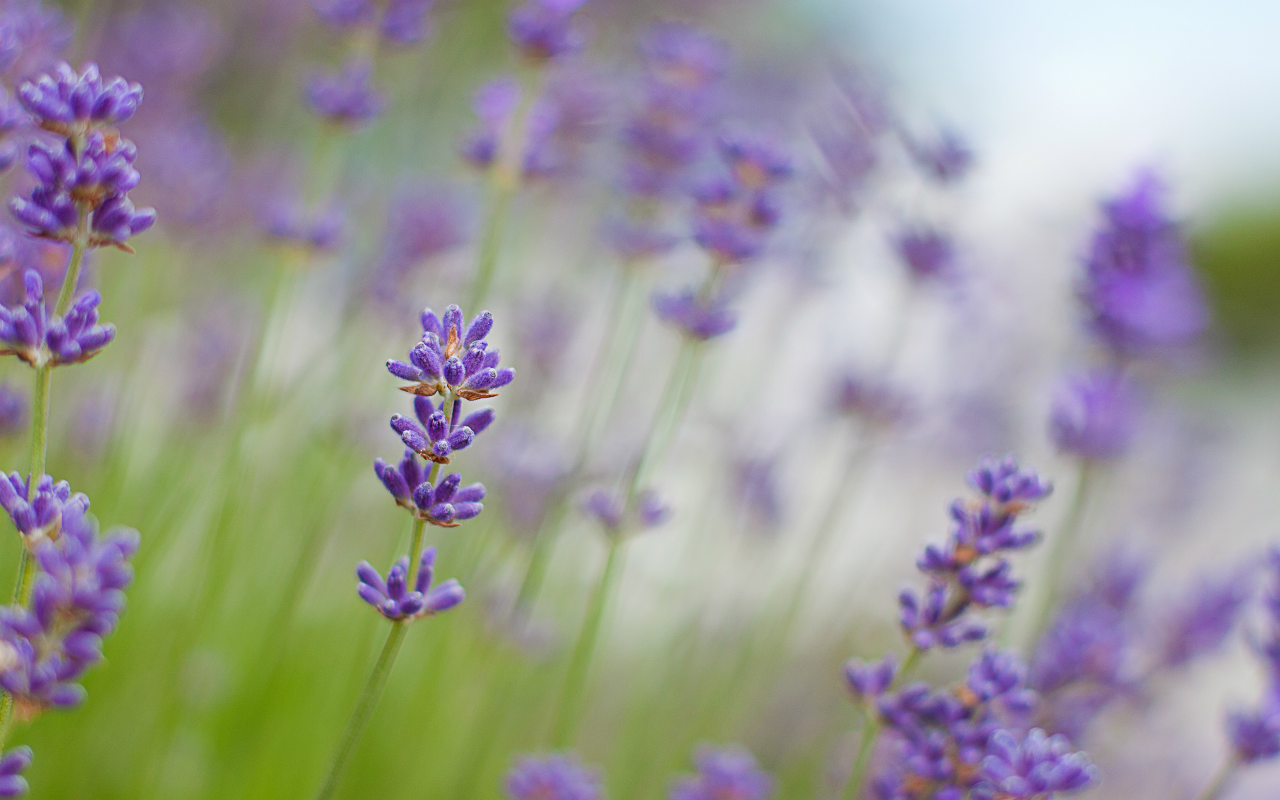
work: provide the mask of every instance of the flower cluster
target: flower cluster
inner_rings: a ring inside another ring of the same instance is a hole
[[[129,561],[140,543],[137,531],[125,530],[99,537],[95,522],[87,516],[88,500],[82,494],[69,498],[65,481],[54,488],[50,476],[42,477],[32,506],[40,505],[42,520],[50,516],[48,509],[55,509],[40,538],[24,534],[41,570],[34,586],[30,610],[17,605],[3,610],[0,620],[0,685],[13,696],[20,715],[28,720],[48,708],[71,708],[84,701],[85,690],[74,681],[101,659],[102,639],[113,631],[124,605],[124,590],[133,579]],[[8,491],[23,485],[14,475],[2,483]],[[16,523],[26,509],[19,504],[13,514]],[[6,497],[6,508],[13,504],[12,497]]]
[[[354,125],[371,121],[381,113],[385,104],[384,97],[372,86],[372,65],[365,60],[356,59],[349,62],[337,74],[317,74],[312,76],[305,87],[306,98],[312,111],[329,122],[340,124]]]
[[[759,768],[754,757],[745,749],[736,745],[718,748],[700,747],[695,756],[697,774],[680,779],[672,786],[667,800],[718,800],[722,798],[732,798],[736,800],[768,800],[774,793],[774,779]]]
[[[585,43],[585,35],[574,25],[576,12],[586,4],[587,0],[529,0],[509,13],[507,24],[507,32],[512,42],[523,56],[534,63],[542,63],[570,56],[581,50]]]
[[[322,22],[334,30],[347,31],[361,26],[375,25],[379,35],[388,42],[399,45],[413,45],[425,39],[430,29],[429,13],[435,0],[389,0],[379,16],[378,4],[371,0],[315,0],[312,5]]]
[[[154,209],[136,209],[126,194],[139,183],[139,173],[132,167],[137,155],[136,147],[109,127],[132,116],[141,100],[142,88],[118,78],[104,83],[95,64],[90,64],[79,74],[63,62],[54,73],[22,84],[17,96],[41,128],[57,135],[63,140],[53,146],[39,141],[31,145],[27,164],[38,183],[27,198],[13,198],[9,204],[14,215],[33,236],[92,247],[115,246],[128,251],[127,240],[153,226],[156,216]]]
[[[1010,607],[1020,585],[1012,574],[1012,564],[1000,554],[1025,548],[1039,541],[1039,532],[1020,530],[1016,525],[1019,515],[1051,492],[1051,486],[1033,472],[1020,469],[1011,456],[1000,460],[987,458],[968,476],[969,484],[983,496],[977,503],[954,502],[950,511],[954,523],[946,545],[928,545],[916,565],[930,578],[923,598],[911,590],[904,590],[899,597],[901,626],[913,646],[924,651],[936,646],[954,647],[964,642],[982,640],[986,635],[986,628],[965,614],[971,608]]]
[[[1050,432],[1052,440],[1060,451],[1095,460],[1111,460],[1127,451],[1135,432],[1138,415],[1136,389],[1122,374],[1111,370],[1094,370],[1071,376],[1063,381],[1054,397],[1050,415]]]
[[[397,503],[422,523],[451,528],[482,513],[486,488],[480,483],[462,486],[460,472],[438,477],[441,465],[449,463],[451,454],[467,447],[494,421],[495,413],[487,408],[462,416],[463,402],[497,396],[492,390],[505,386],[515,377],[513,368],[498,369],[499,353],[485,342],[494,320],[487,310],[466,324],[460,307],[451,304],[440,317],[428,308],[421,313],[423,339],[411,350],[408,361],[390,361],[387,365],[391,374],[414,383],[401,389],[412,393],[415,419],[395,414],[390,425],[407,447],[398,465],[375,458],[374,471]],[[453,579],[432,589],[435,549],[424,550],[414,578],[409,555],[393,564],[385,579],[365,561],[357,569],[359,595],[390,620],[405,621],[447,610],[463,601],[463,588]],[[430,397],[440,395],[438,406]]]
[[[543,757],[525,756],[518,759],[507,775],[504,784],[505,795],[510,800],[602,800],[604,793],[598,772],[582,765],[575,757],[556,754]]]
[[[409,560],[407,556],[402,557],[390,568],[385,579],[366,561],[361,561],[357,568],[359,595],[389,620],[398,621],[432,615],[445,611],[459,604],[466,596],[457,579],[451,579],[432,587],[436,551],[435,547],[427,547],[422,553],[412,591],[408,589]]]
[[[310,213],[302,203],[283,197],[277,197],[265,205],[259,216],[259,223],[263,231],[271,238],[285,244],[299,246],[316,251],[333,251],[342,243],[347,216],[338,206],[331,206],[315,214]]]
[[[640,492],[628,506],[628,498],[621,493],[602,489],[590,492],[583,502],[583,509],[611,535],[616,535],[630,529],[645,529],[659,526],[665,522],[670,515],[670,509],[662,501],[655,492],[648,490]]]
[[[55,482],[51,476],[45,474],[37,481],[33,491],[29,489],[28,481],[15,472],[7,476],[0,476],[0,505],[9,515],[16,529],[31,547],[46,539],[57,539],[61,531],[64,515],[76,519],[83,516],[89,505],[88,497],[82,493],[72,494],[67,480]]]
[[[1248,764],[1280,756],[1280,547],[1273,547],[1268,556],[1269,584],[1264,601],[1267,629],[1254,646],[1266,669],[1267,686],[1264,698],[1257,708],[1246,711],[1235,711],[1228,715],[1227,731],[1235,756],[1240,763]]]
[[[50,314],[44,300],[43,282],[38,272],[29,269],[24,276],[26,299],[22,306],[11,309],[0,306],[0,354],[13,354],[37,369],[46,365],[56,366],[84,362],[96,355],[114,339],[115,328],[112,324],[99,325],[97,308],[103,298],[95,289],[83,292],[62,317]]]
[[[917,225],[901,231],[895,238],[893,244],[898,255],[907,268],[912,278],[918,281],[938,280],[946,277],[954,271],[955,253],[954,244],[948,235],[934,228]]]
[[[750,260],[760,254],[766,244],[768,235],[781,219],[781,205],[777,192],[778,185],[791,176],[794,168],[790,156],[778,142],[759,133],[743,130],[733,130],[720,136],[717,143],[719,155],[728,174],[703,183],[695,189],[694,235],[697,242],[720,264],[735,264]]]
[[[1139,355],[1189,344],[1208,324],[1208,311],[1198,282],[1188,262],[1181,233],[1163,207],[1163,187],[1153,173],[1141,173],[1127,192],[1103,204],[1103,226],[1094,234],[1086,261],[1086,277],[1082,292],[1091,327],[1101,343],[1118,357]]]

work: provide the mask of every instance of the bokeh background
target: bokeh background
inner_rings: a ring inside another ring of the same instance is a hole
[[[1046,430],[1053,387],[1064,370],[1090,358],[1076,290],[1099,201],[1126,188],[1140,167],[1161,173],[1213,310],[1212,328],[1194,347],[1149,369],[1140,433],[1129,454],[1106,467],[1067,563],[1032,554],[1019,564],[1030,580],[1056,569],[1073,582],[1119,545],[1152,563],[1143,601],[1155,621],[1204,576],[1234,575],[1280,534],[1280,419],[1274,411],[1280,384],[1280,58],[1274,45],[1280,10],[1265,3],[1082,2],[1037,8],[1014,2],[593,0],[582,13],[591,43],[567,71],[601,94],[573,170],[523,188],[513,203],[491,298],[497,344],[519,377],[495,402],[500,422],[455,462],[491,488],[484,515],[457,530],[431,530],[442,574],[462,580],[469,598],[458,610],[414,626],[344,787],[345,798],[496,797],[515,753],[544,750],[569,652],[606,550],[597,525],[577,508],[583,491],[615,481],[638,450],[680,338],[646,311],[604,432],[576,471],[575,459],[621,272],[599,232],[615,202],[617,119],[625,114],[638,36],[655,19],[684,19],[723,36],[733,50],[724,117],[765,127],[790,143],[805,179],[815,149],[808,125],[838,89],[832,75],[857,74],[921,140],[955,130],[974,152],[973,167],[958,186],[933,186],[887,134],[851,208],[835,211],[796,188],[774,242],[736,296],[739,328],[709,344],[693,401],[652,481],[673,511],[667,524],[635,537],[588,679],[586,713],[572,749],[603,769],[610,798],[660,798],[699,742],[744,742],[779,780],[779,797],[837,797],[856,744],[856,718],[839,673],[844,659],[897,649],[896,590],[915,581],[915,552],[946,534],[948,504],[979,455],[1012,451],[1061,486],[1034,519],[1048,531],[1063,520],[1080,466],[1055,450]],[[49,713],[17,736],[34,748],[33,798],[292,798],[313,795],[383,636],[386,623],[355,597],[352,565],[364,558],[383,568],[407,545],[409,523],[373,475],[371,461],[401,451],[385,420],[408,405],[383,366],[418,339],[417,310],[466,301],[487,201],[484,178],[458,155],[475,122],[470,97],[484,82],[521,67],[504,34],[504,1],[438,0],[425,43],[379,54],[376,76],[388,106],[371,124],[328,133],[302,100],[301,85],[316,66],[338,66],[348,45],[301,0],[84,1],[45,5],[76,27],[63,55],[145,84],[144,110],[123,128],[140,148],[138,199],[161,214],[133,256],[97,251],[89,275],[119,336],[101,357],[55,376],[49,471],[89,495],[103,526],[130,525],[143,533],[128,610],[77,713]],[[1106,777],[1087,797],[1190,798],[1224,754],[1222,710],[1255,699],[1263,683],[1247,647],[1248,618],[1222,649],[1108,710],[1087,744]],[[337,198],[348,223],[340,245],[321,252],[280,245],[261,231],[271,199],[290,191]],[[918,218],[946,228],[956,243],[956,280],[917,286],[892,248],[893,233]],[[886,423],[836,414],[832,386],[848,370],[887,377],[911,411]],[[557,531],[542,588],[528,615],[511,612],[547,517]],[[703,263],[687,241],[644,273],[644,291],[686,283]],[[1280,772],[1259,767],[1233,786],[1231,798],[1274,797]],[[24,470],[28,442],[21,426],[0,441],[0,464]],[[66,255],[47,248],[11,260],[10,275],[40,259],[55,272]],[[964,667],[960,656],[929,661],[922,675],[946,682]],[[12,359],[0,366],[7,386],[30,392],[30,370]],[[394,255],[406,218],[421,242],[407,263]],[[0,548],[5,581],[20,546],[13,535]],[[831,515],[834,536],[816,560],[813,543]],[[10,194],[24,185],[20,165],[5,179]]]

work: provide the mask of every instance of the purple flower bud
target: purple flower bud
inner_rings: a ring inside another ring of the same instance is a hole
[[[306,86],[306,99],[314,112],[332,122],[352,125],[366,123],[380,114],[385,104],[384,97],[372,87],[372,69],[369,63],[359,60],[352,60],[345,65],[340,73],[331,75],[313,75]]]
[[[848,688],[859,699],[874,698],[888,690],[897,675],[897,663],[892,655],[887,654],[881,661],[869,664],[857,659],[852,659],[845,664],[844,672]]]
[[[603,800],[604,793],[599,774],[596,770],[584,767],[572,756],[552,754],[545,757],[521,756],[508,773],[504,782],[504,794],[507,800]]]
[[[1109,370],[1096,370],[1067,378],[1055,395],[1050,415],[1050,434],[1058,449],[1084,458],[1106,460],[1118,457],[1127,450],[1135,432],[1138,412],[1136,392],[1131,383],[1120,374]]]

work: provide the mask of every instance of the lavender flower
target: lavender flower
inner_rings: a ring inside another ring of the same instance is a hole
[[[867,663],[859,659],[852,659],[845,664],[844,671],[847,686],[857,700],[874,699],[888,690],[897,676],[897,661],[891,654],[886,654],[879,662]]]
[[[775,188],[792,174],[793,166],[789,155],[778,142],[757,132],[736,129],[722,134],[718,141],[718,152],[730,176],[705,182],[695,190],[694,239],[721,264],[740,263],[754,258],[763,250],[769,234],[780,222],[781,208]]]
[[[8,798],[25,796],[29,788],[27,781],[21,774],[29,767],[33,757],[33,753],[30,747],[20,746],[7,751],[0,760],[0,798]]]
[[[1196,657],[1218,649],[1233,629],[1251,593],[1249,582],[1237,573],[1216,578],[1200,580],[1182,603],[1175,607],[1165,623],[1158,656],[1160,664],[1167,667],[1180,667]]]
[[[773,777],[759,768],[752,754],[741,746],[731,745],[720,748],[701,746],[695,755],[697,774],[677,780],[668,794],[668,800],[719,800],[726,797],[735,800],[766,800],[774,794],[775,789]]]
[[[399,505],[413,513],[416,517],[439,527],[457,527],[460,522],[478,516],[483,510],[482,501],[486,494],[485,485],[478,483],[460,487],[461,477],[460,473],[452,473],[441,479],[433,486],[414,452],[408,448],[401,462],[394,466],[380,459],[375,459],[375,472]]]
[[[406,446],[424,458],[442,464],[450,463],[449,455],[454,451],[464,449],[470,445],[476,435],[486,429],[494,420],[494,412],[488,408],[471,414],[459,421],[456,416],[451,421],[442,407],[438,409],[427,396],[415,395],[414,405],[417,422],[397,414],[391,418],[391,427],[400,435]]]
[[[970,171],[974,160],[974,154],[965,141],[955,131],[945,130],[933,142],[924,142],[908,139],[907,144],[908,151],[919,168],[929,177],[939,184],[946,185],[958,182]]]
[[[894,238],[895,249],[913,278],[919,281],[935,280],[945,277],[953,270],[955,258],[954,247],[950,238],[938,230],[917,226],[903,231]]]
[[[139,84],[131,84],[119,77],[104,81],[96,64],[88,63],[79,74],[67,62],[62,62],[51,73],[21,84],[17,92],[19,99],[41,128],[76,141],[82,140],[92,127],[113,126],[132,117],[141,102],[143,91]]]
[[[25,273],[26,300],[21,307],[13,309],[0,307],[0,355],[13,354],[37,369],[47,364],[55,366],[84,362],[96,355],[114,338],[115,328],[112,324],[99,325],[97,308],[102,298],[96,290],[85,291],[72,304],[64,317],[49,315],[43,297],[43,283],[37,271],[30,270]]]
[[[420,264],[463,243],[466,239],[466,224],[456,200],[437,190],[431,189],[420,189],[397,194],[388,213],[388,220],[376,279],[379,293],[389,299],[397,297],[404,279]]]
[[[336,74],[316,74],[308,82],[306,88],[306,99],[314,112],[332,123],[354,125],[368,122],[380,114],[385,104],[384,97],[372,87],[372,68],[369,63],[359,60],[351,60]]]
[[[1034,729],[1021,739],[1008,731],[998,731],[991,738],[988,755],[981,762],[982,782],[974,789],[973,796],[982,800],[1038,800],[1050,798],[1057,794],[1074,792],[1086,787],[1095,780],[1097,771],[1084,753],[1073,752],[1069,741],[1061,735],[1049,736],[1042,730]]]
[[[646,529],[659,526],[665,522],[670,514],[670,510],[653,490],[644,490],[637,495],[631,508],[626,505],[626,498],[620,493],[599,489],[588,494],[582,505],[584,511],[593,518],[608,532],[612,535],[631,529]]]
[[[280,242],[326,252],[335,250],[342,242],[345,231],[346,213],[334,204],[312,215],[302,204],[284,197],[277,197],[263,208],[258,220],[261,227],[268,236]]]
[[[910,401],[905,395],[883,381],[861,375],[852,370],[845,370],[836,378],[833,393],[833,408],[840,414],[864,419],[873,424],[886,425],[899,421],[910,412]]]
[[[372,21],[377,13],[373,0],[312,0],[312,8],[323,23],[333,29],[343,31]]]
[[[718,299],[703,300],[692,289],[677,293],[656,293],[652,300],[653,308],[660,318],[681,330],[685,335],[697,340],[705,341],[722,335],[732,330],[737,325],[737,314]]]
[[[1267,625],[1263,636],[1254,644],[1267,670],[1269,686],[1259,708],[1247,711],[1236,711],[1229,714],[1226,721],[1227,733],[1236,759],[1243,765],[1280,756],[1280,547],[1273,547],[1267,555],[1268,585],[1263,603]]]
[[[0,387],[0,437],[11,437],[22,433],[26,427],[28,411],[28,402],[26,394],[14,388],[6,383],[2,383]]]
[[[523,55],[531,61],[538,63],[564,58],[578,52],[585,43],[585,37],[574,25],[574,15],[588,0],[529,0],[525,4],[512,11],[508,17],[507,30],[509,37]]]
[[[27,480],[15,472],[0,478],[0,504],[9,514],[16,529],[32,547],[42,540],[59,538],[65,519],[75,524],[79,524],[88,508],[90,500],[82,492],[72,495],[68,481],[60,481],[55,484],[52,476],[44,475],[36,482],[34,494],[30,492]]]
[[[374,607],[386,618],[394,622],[431,616],[453,608],[465,599],[465,592],[457,580],[451,579],[432,587],[436,549],[428,546],[422,553],[412,592],[408,589],[409,557],[402,557],[389,569],[385,580],[366,560],[359,563],[356,572],[359,582],[357,590],[361,598]]]
[[[1119,355],[1132,356],[1187,345],[1208,326],[1208,313],[1199,283],[1189,265],[1179,228],[1169,217],[1162,204],[1163,187],[1153,174],[1145,172],[1138,175],[1129,191],[1103,204],[1104,224],[1094,236],[1086,262],[1086,277],[1082,292],[1092,329],[1104,345]]]
[[[574,756],[549,753],[546,757],[526,756],[520,757],[508,773],[504,782],[504,793],[508,800],[603,800],[604,792],[598,772],[581,764]]]
[[[666,86],[682,89],[688,92],[697,92],[710,86],[723,77],[729,62],[728,48],[722,40],[715,36],[683,23],[675,22],[659,22],[650,27],[641,38],[640,48],[652,77]]]
[[[413,383],[400,389],[419,396],[428,397],[439,393],[457,406],[459,400],[478,400],[496,396],[495,390],[509,384],[516,374],[513,368],[498,368],[500,357],[498,349],[490,349],[484,340],[493,325],[492,315],[486,311],[477,316],[464,328],[464,318],[458,305],[450,305],[441,318],[428,308],[422,312],[423,339],[410,352],[408,361],[391,360],[387,364],[388,371],[397,377]],[[456,410],[451,416],[456,419]]]
[[[69,139],[59,146],[49,146],[39,142],[32,144],[27,166],[40,182],[27,199],[14,198],[9,202],[12,213],[34,236],[72,243],[82,240],[90,246],[112,245],[129,252],[126,240],[150,228],[157,218],[154,209],[135,209],[126,193],[139,183],[139,174],[133,166],[137,153],[136,147],[127,140],[98,131],[92,131],[79,140]],[[82,229],[87,218],[87,231]]]
[[[58,9],[45,6],[38,0],[9,0],[3,8],[5,37],[0,68],[11,76],[20,77],[51,68],[73,38],[73,26]]]
[[[1137,400],[1135,388],[1121,374],[1108,370],[1094,370],[1067,378],[1055,394],[1050,415],[1050,435],[1058,449],[1087,459],[1108,460],[1122,455],[1131,443],[1137,422]]]
[[[379,31],[383,38],[392,43],[405,46],[415,44],[426,38],[430,30],[429,12],[434,4],[434,0],[389,0],[379,25]]]

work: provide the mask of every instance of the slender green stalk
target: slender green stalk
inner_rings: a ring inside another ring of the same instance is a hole
[[[637,298],[643,298],[641,272],[635,265],[625,265],[619,281],[602,346],[597,357],[598,365],[594,372],[597,377],[588,391],[584,413],[588,422],[584,427],[575,464],[575,471],[580,470],[602,435],[613,410],[644,322],[643,305],[636,302]]]
[[[1217,800],[1221,795],[1229,781],[1234,775],[1239,763],[1235,757],[1228,757],[1201,792],[1196,796],[1195,800]]]
[[[524,146],[527,136],[528,121],[533,104],[540,90],[542,75],[538,70],[523,91],[520,103],[499,145],[499,151],[489,171],[489,203],[482,232],[475,276],[467,308],[479,309],[487,299],[496,270],[512,201],[522,182]]]
[[[1029,642],[1034,643],[1045,630],[1059,601],[1064,570],[1063,565],[1068,559],[1071,549],[1082,527],[1095,480],[1097,465],[1088,460],[1082,460],[1074,494],[1059,531],[1055,538],[1046,562],[1047,568],[1041,584],[1043,588],[1039,605],[1034,609],[1034,623]]]
[[[343,734],[341,743],[317,798],[321,800],[329,800],[334,797],[346,768],[381,696],[408,627],[408,622],[393,622],[387,639]]]
[[[579,721],[588,672],[609,598],[622,572],[624,557],[624,539],[619,535],[609,537],[609,548],[605,567],[594,590],[574,648],[561,695],[561,699],[552,732],[552,747],[561,749],[570,743]]]
[[[694,393],[693,389],[700,368],[703,350],[701,341],[686,338],[674,363],[662,395],[667,401],[659,407],[653,418],[643,453],[634,471],[628,492],[628,501],[632,500],[644,484],[650,472],[665,452],[681,423]]]
[[[873,704],[867,703],[864,707],[864,721],[859,748],[852,771],[842,793],[843,800],[855,800],[860,794],[866,777],[866,773],[874,747],[879,735],[882,725],[877,712]],[[925,653],[921,648],[913,648],[903,663],[892,686],[899,685],[911,676]]]

